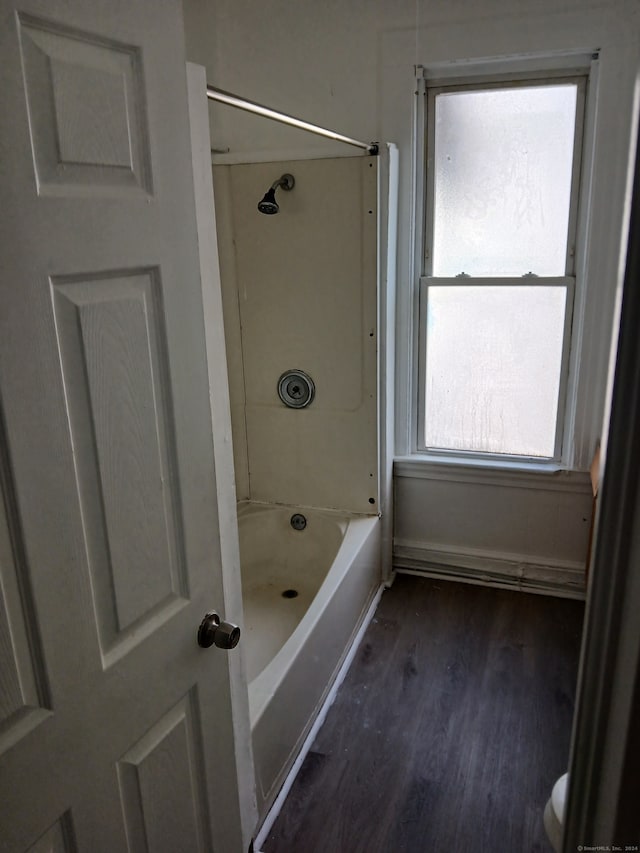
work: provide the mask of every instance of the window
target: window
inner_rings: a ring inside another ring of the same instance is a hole
[[[419,449],[436,453],[487,454],[552,460],[561,457],[575,274],[574,267],[578,177],[586,78],[569,76],[476,85],[434,87],[427,90],[427,174],[425,256],[420,286]]]

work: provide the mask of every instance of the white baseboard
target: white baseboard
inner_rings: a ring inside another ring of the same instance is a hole
[[[328,693],[304,742],[297,757],[264,821],[254,842],[255,853],[260,853],[262,846],[266,840],[281,810],[299,771],[323,723],[354,658],[366,630],[374,615],[386,585],[382,583],[373,598],[357,632]]]
[[[585,576],[584,565],[578,562],[545,560],[524,555],[417,542],[395,539],[393,554],[393,567],[400,572],[409,572],[447,579],[490,586],[515,588],[525,591],[578,599],[585,599]]]

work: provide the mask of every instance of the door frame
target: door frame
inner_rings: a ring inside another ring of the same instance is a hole
[[[200,262],[202,297],[216,482],[225,613],[242,614],[242,597],[234,463],[233,459],[231,419],[218,246],[212,170],[208,101],[206,93],[206,69],[202,66],[187,61],[188,106],[191,140],[198,248]],[[241,642],[234,654],[227,656],[231,694],[232,720],[243,843],[244,850],[249,848],[258,817],[256,797],[247,681],[243,647]]]
[[[640,793],[637,772],[631,772],[631,762],[637,759],[640,736],[640,499],[640,297],[640,147],[635,161],[624,284],[618,287],[619,323],[617,341],[614,333],[602,449],[602,471],[593,559],[585,620],[569,770],[569,783],[563,853],[600,845],[638,845],[638,800]]]

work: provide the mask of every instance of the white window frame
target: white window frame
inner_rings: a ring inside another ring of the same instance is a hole
[[[418,145],[417,160],[418,199],[422,206],[417,212],[417,223],[421,237],[416,248],[416,265],[418,273],[418,321],[417,350],[414,369],[414,399],[417,410],[414,420],[414,452],[434,461],[452,461],[483,464],[493,463],[560,467],[569,458],[571,451],[571,436],[568,426],[571,421],[571,404],[569,391],[572,348],[572,328],[576,295],[580,282],[576,277],[576,255],[585,126],[585,112],[588,94],[589,66],[479,75],[419,82],[416,120]],[[435,98],[441,93],[550,85],[567,82],[575,84],[577,88],[571,192],[568,224],[565,275],[553,277],[530,275],[519,277],[481,276],[433,277],[432,272],[432,250],[434,223],[434,174],[432,153],[435,139]],[[476,286],[562,286],[566,288],[565,313],[555,438],[553,457],[544,457],[427,447],[424,441],[425,430],[426,362],[426,324],[429,286],[457,286]]]

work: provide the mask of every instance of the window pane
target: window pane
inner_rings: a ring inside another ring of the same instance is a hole
[[[566,294],[565,286],[432,286],[428,288],[426,362],[425,442],[426,447],[545,457],[553,457],[561,366]]]
[[[577,89],[575,84],[556,85],[441,94],[436,96],[434,169],[435,179],[433,274],[437,276],[454,276],[462,272],[475,276],[519,276],[531,271],[537,275],[560,276],[565,274]]]

